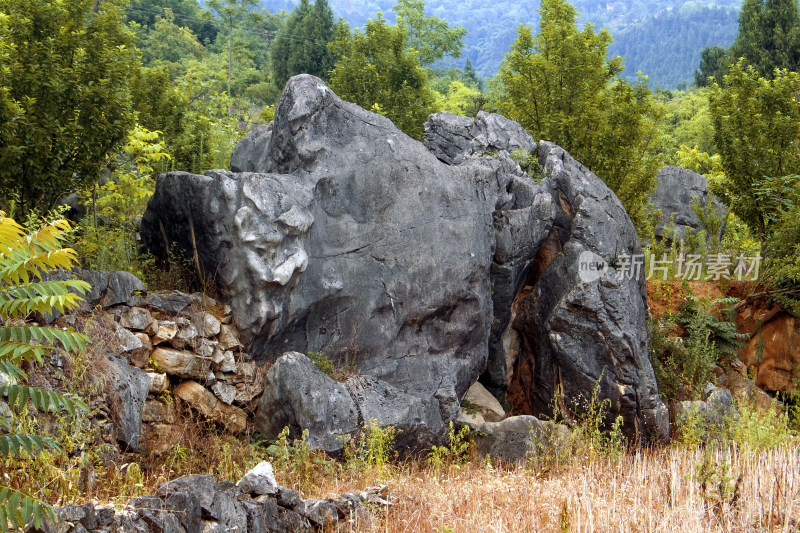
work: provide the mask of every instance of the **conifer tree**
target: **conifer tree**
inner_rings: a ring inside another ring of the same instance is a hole
[[[311,74],[328,80],[328,73],[334,66],[334,57],[327,45],[334,40],[335,34],[333,12],[326,0],[316,0],[313,5],[307,0],[302,0],[292,12],[283,28],[279,32],[272,47],[271,60],[274,80],[280,89],[290,77],[302,73]]]
[[[775,76],[775,69],[800,70],[800,16],[797,0],[744,0],[739,19],[739,32],[731,48],[731,53],[735,61],[742,56],[746,63],[753,66],[760,76],[770,79]]]

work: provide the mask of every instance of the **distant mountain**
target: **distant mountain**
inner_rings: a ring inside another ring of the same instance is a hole
[[[683,81],[691,81],[700,59],[700,50],[709,45],[728,46],[735,38],[740,0],[721,0],[713,4],[696,1],[681,2],[666,0],[577,0],[574,4],[580,16],[580,22],[608,28],[616,40],[608,53],[625,57],[626,76],[635,77],[638,70],[649,76],[651,84],[671,89]],[[519,25],[539,26],[539,1],[521,2],[517,0],[426,0],[427,13],[436,16],[453,25],[462,25],[468,29],[461,58],[446,60],[433,66],[443,68],[461,67],[468,56],[478,74],[489,78],[495,75],[503,58],[516,36]],[[328,0],[336,15],[344,18],[352,26],[360,26],[381,11],[388,20],[395,20],[391,9],[396,0]],[[291,10],[297,2],[293,0],[261,0],[262,6],[270,11]]]

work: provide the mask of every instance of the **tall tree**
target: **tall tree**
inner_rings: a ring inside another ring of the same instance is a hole
[[[795,98],[800,88],[800,74],[783,70],[776,71],[772,80],[760,77],[756,69],[740,60],[725,77],[723,87],[715,82],[708,97],[714,129],[714,137],[726,176],[717,193],[724,198],[732,211],[765,242],[771,230],[771,226],[790,205],[793,197],[797,195],[797,176],[800,172],[800,109]]]
[[[378,18],[369,20],[362,31],[351,31],[346,23],[340,21],[337,27],[337,38],[332,48],[338,59],[331,74],[330,87],[343,99],[354,102],[363,107],[380,112],[392,120],[398,128],[414,138],[422,139],[424,121],[433,110],[433,98],[427,84],[427,74],[418,61],[416,54],[407,50],[407,33],[401,25],[389,26],[379,13]]]
[[[247,16],[252,14],[252,9],[258,6],[258,0],[208,0],[207,4],[226,25],[228,32],[228,66],[227,77],[228,93],[229,97],[231,93],[232,63],[233,31]]]
[[[736,59],[743,57],[746,63],[752,65],[761,76],[772,79],[776,69],[800,70],[800,16],[797,0],[744,0],[739,18],[739,32],[731,48],[731,54]]]
[[[128,21],[135,22],[148,31],[154,27],[157,20],[163,14],[165,9],[170,9],[174,15],[175,22],[178,26],[188,28],[196,35],[199,41],[206,44],[214,41],[218,31],[212,22],[210,13],[206,10],[202,9],[196,0],[130,0],[125,9]]]
[[[122,144],[135,120],[130,91],[131,72],[140,70],[133,35],[124,22],[123,0],[72,0],[68,2],[54,2],[46,0],[0,0],[0,44],[0,53],[4,55],[0,72],[0,113],[13,113],[13,120],[0,121],[0,192],[7,200],[15,196],[24,211],[35,206],[49,208],[62,196],[97,179],[107,155]]]
[[[316,0],[313,5],[307,0],[302,0],[291,13],[285,24],[276,36],[271,56],[274,79],[276,84],[281,88],[291,76],[302,73],[311,74],[327,80],[329,71],[333,68],[335,57],[327,45],[335,39],[333,11],[326,0]]]
[[[713,76],[715,80],[721,81],[728,70],[730,66],[730,55],[725,48],[718,46],[711,46],[704,48],[701,52],[701,60],[699,65],[699,69],[694,71],[695,87],[706,87],[709,83],[709,78]]]
[[[468,30],[461,26],[451,28],[448,23],[436,17],[426,15],[424,0],[399,0],[393,9],[397,16],[397,24],[405,29],[408,34],[408,46],[418,52],[420,63],[424,66],[429,65],[447,55],[457,58],[461,55],[462,39]]]
[[[530,28],[523,25],[502,65],[499,76],[505,88],[507,101],[502,106],[507,116],[518,121],[536,137],[556,142],[603,179],[618,196],[635,222],[642,222],[648,197],[654,185],[654,177],[658,162],[651,151],[656,140],[655,111],[646,81],[641,79],[633,85],[619,76],[623,69],[621,58],[607,58],[607,48],[612,39],[607,29],[596,33],[588,23],[581,32],[576,28],[576,10],[564,0],[542,0],[540,32],[535,38]]]

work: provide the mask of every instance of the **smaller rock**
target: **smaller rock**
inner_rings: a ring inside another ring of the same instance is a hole
[[[464,401],[476,407],[477,411],[486,422],[498,422],[504,419],[506,415],[504,409],[496,398],[477,381],[468,390],[464,397]]]
[[[334,505],[327,501],[313,500],[307,500],[295,508],[295,511],[306,518],[315,525],[321,528],[335,527],[338,521],[338,510]]]
[[[193,346],[195,352],[199,355],[204,357],[208,357],[214,359],[217,350],[218,343],[205,338],[197,338]]]
[[[206,306],[212,307],[217,305],[216,300],[200,292],[196,292],[189,295],[192,299],[194,301]]]
[[[156,400],[147,400],[144,404],[142,412],[142,422],[155,423],[163,423],[172,424],[175,420],[175,412],[173,404],[166,404]]]
[[[226,384],[222,382],[216,382],[211,388],[215,395],[225,404],[230,405],[234,402],[237,394],[237,388],[231,385]]]
[[[176,315],[192,303],[192,298],[184,293],[177,291],[171,293],[161,294],[150,293],[146,296],[145,303],[149,306],[157,310]]]
[[[236,363],[235,358],[232,351],[228,350],[223,352],[222,353],[222,360],[218,365],[218,369],[222,372],[229,373],[236,372]]]
[[[168,341],[174,349],[181,349],[194,346],[195,340],[199,337],[199,333],[197,329],[191,321],[182,317],[178,317],[175,321],[177,325],[177,330],[176,335]]]
[[[139,331],[146,331],[153,321],[153,317],[148,310],[140,307],[134,307],[125,311],[120,317],[120,325],[128,329]]]
[[[157,345],[169,341],[175,337],[178,331],[178,326],[175,322],[171,321],[159,320],[154,334],[152,340],[153,345]]]
[[[235,386],[236,393],[235,391],[234,401],[241,404],[245,404],[251,401],[263,392],[263,383],[261,382],[252,381],[248,383],[237,383]]]
[[[138,368],[144,368],[148,363],[153,350],[153,346],[150,337],[147,333],[139,332],[134,334],[141,344],[141,348],[132,350],[129,354],[131,364]]]
[[[150,386],[149,393],[157,395],[167,390],[169,386],[169,380],[167,374],[159,373],[147,373],[150,380]]]
[[[168,374],[184,378],[196,379],[201,380],[205,379],[211,368],[211,360],[199,357],[192,352],[174,350],[163,348],[156,348],[153,352],[152,356],[158,365],[160,369]]]
[[[112,322],[114,331],[112,341],[112,351],[119,354],[131,352],[143,348],[143,344],[139,338],[129,331],[115,322]]]
[[[116,305],[128,303],[132,295],[136,292],[144,291],[145,287],[141,280],[129,272],[119,271],[109,271],[107,274],[107,287],[99,303],[104,307],[110,307]]]
[[[228,350],[242,348],[243,346],[240,341],[235,327],[231,325],[220,325],[220,331],[217,337],[221,347],[224,350]]]
[[[273,469],[270,462],[262,461],[247,473],[236,485],[245,493],[259,495],[268,495],[275,494],[278,489],[278,485],[275,479]]]
[[[534,416],[511,416],[500,422],[486,423],[481,426],[476,434],[476,443],[479,454],[508,461],[525,461],[533,454],[547,453],[552,448],[565,445],[570,441],[570,431],[566,426],[547,421],[541,421]]]
[[[179,397],[192,407],[205,416],[214,420],[234,433],[241,433],[246,427],[246,415],[244,411],[238,407],[227,405],[217,399],[215,395],[198,383],[194,381],[185,381],[175,389],[175,395]]]
[[[206,312],[199,313],[194,313],[189,316],[201,336],[207,338],[212,338],[219,334],[221,330],[221,322],[213,314]]]

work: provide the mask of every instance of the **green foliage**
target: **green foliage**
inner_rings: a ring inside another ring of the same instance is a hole
[[[709,95],[709,99],[714,128],[714,138],[720,154],[725,176],[715,192],[730,208],[764,242],[771,232],[771,226],[790,205],[790,200],[798,188],[796,174],[800,173],[800,151],[797,143],[800,136],[800,109],[796,103],[796,94],[800,87],[800,76],[797,72],[777,71],[773,80],[767,80],[759,76],[755,69],[739,61],[724,78],[725,85],[714,84]]]
[[[701,88],[690,91],[661,91],[654,96],[661,109],[661,119],[659,123],[659,131],[661,135],[661,153],[664,163],[688,168],[707,176],[710,169],[710,158],[717,157],[713,137],[713,130],[707,95],[708,89]]]
[[[766,255],[767,261],[763,279],[767,281],[775,299],[786,308],[791,310],[796,316],[800,316],[800,203],[795,199],[795,205],[789,209],[785,213],[775,225],[773,233],[766,245]]]
[[[156,18],[152,29],[145,34],[140,40],[143,65],[152,66],[157,62],[161,62],[166,67],[171,80],[185,75],[189,68],[189,61],[199,61],[205,57],[207,53],[205,47],[199,42],[196,34],[186,27],[177,25],[174,13],[170,9],[166,8],[163,15]]]
[[[62,248],[61,242],[69,226],[65,220],[55,221],[29,233],[0,211],[0,325],[0,372],[7,384],[0,386],[0,397],[6,396],[12,418],[0,417],[0,455],[7,457],[31,456],[49,448],[61,451],[55,440],[25,431],[28,406],[41,412],[67,410],[73,417],[77,409],[87,411],[87,407],[78,397],[20,384],[28,379],[22,365],[42,364],[46,353],[57,345],[68,352],[83,351],[88,339],[72,330],[24,324],[23,319],[34,313],[45,315],[54,311],[67,312],[78,305],[81,295],[91,288],[82,280],[50,281],[42,274],[56,270],[72,268],[76,260],[74,249]],[[41,524],[44,515],[54,516],[52,508],[29,495],[0,484],[0,531],[8,531],[9,525],[21,529],[32,517],[37,527]]]
[[[659,392],[662,398],[670,400],[676,398],[681,391],[685,380],[681,378],[682,363],[687,357],[686,351],[681,339],[668,336],[675,323],[666,315],[658,319],[652,317],[648,320],[649,356],[654,372]]]
[[[424,0],[399,0],[392,9],[397,17],[397,24],[407,31],[409,47],[417,52],[420,63],[425,66],[429,65],[447,55],[455,58],[460,57],[463,44],[462,38],[467,34],[467,30],[461,26],[451,28],[448,23],[434,16],[426,16]]]
[[[752,66],[759,75],[768,79],[776,75],[776,69],[795,71],[800,70],[800,15],[797,0],[745,0],[742,5],[739,21],[739,31],[730,51],[732,57],[736,59],[743,58],[745,64]]]
[[[645,209],[655,184],[654,178],[658,162],[652,152],[656,138],[655,123],[656,111],[645,79],[641,78],[633,84],[619,77],[623,69],[621,58],[607,58],[607,49],[613,38],[606,29],[597,33],[588,24],[581,32],[576,28],[576,10],[563,0],[544,0],[541,9],[540,33],[534,37],[529,27],[521,26],[518,35],[503,63],[499,74],[506,91],[506,101],[500,108],[506,115],[522,124],[536,138],[546,139],[557,143],[603,179],[620,199],[635,223],[641,223],[646,216]]]
[[[433,110],[433,98],[427,84],[427,76],[414,51],[408,49],[407,34],[403,26],[391,26],[379,15],[377,19],[368,21],[363,31],[351,31],[348,25],[341,21],[337,24],[337,37],[331,48],[337,58],[330,80],[330,87],[342,98],[355,103],[366,109],[371,109],[377,104],[383,112],[399,129],[418,140],[422,138],[424,121]]]
[[[714,78],[714,80],[721,81],[730,68],[731,56],[726,49],[720,46],[708,46],[701,51],[701,60],[699,66],[699,70],[695,70],[694,77],[696,87],[705,87],[709,85],[709,78]]]
[[[315,0],[313,5],[307,0],[302,0],[291,13],[285,24],[277,34],[271,53],[271,63],[274,74],[274,82],[281,90],[289,78],[297,74],[307,73],[327,80],[329,71],[333,68],[335,57],[327,45],[335,39],[333,11],[326,0]]]
[[[212,22],[211,14],[206,10],[202,9],[196,0],[132,0],[124,7],[128,22],[134,22],[146,30],[152,29],[165,11],[169,10],[174,16],[175,23],[182,28],[188,28],[196,37],[199,42],[204,43],[213,42],[216,37],[218,29]]]
[[[251,9],[258,5],[257,0],[208,0],[207,4],[217,15],[224,24],[228,31],[227,91],[229,97],[231,94],[231,86],[233,62],[232,50],[233,42],[233,32],[234,28],[241,24],[244,19],[251,15]]]
[[[7,199],[14,196],[24,212],[36,206],[47,209],[53,206],[61,197],[96,181],[108,156],[123,142],[135,119],[130,93],[131,73],[139,69],[137,53],[133,45],[133,35],[123,22],[122,0],[107,0],[99,4],[92,0],[57,2],[38,0],[0,0],[0,53],[4,55],[0,72],[0,180],[0,193]]]
[[[471,444],[470,433],[470,427],[467,425],[462,426],[457,432],[452,421],[449,423],[448,440],[447,446],[433,446],[428,457],[428,462],[431,468],[436,471],[440,470],[445,466],[457,466],[466,462],[467,458],[467,452]]]
[[[747,336],[737,330],[734,311],[732,307],[738,300],[734,298],[720,298],[709,301],[689,293],[676,318],[688,333],[683,342],[686,349],[684,358],[679,362],[681,371],[677,376],[696,396],[712,376],[714,367],[721,361],[731,361]]]
[[[360,471],[371,470],[380,475],[386,475],[387,466],[394,454],[393,449],[397,432],[393,426],[381,426],[376,419],[371,419],[369,423],[362,428],[354,451],[348,451],[349,455],[346,460],[350,468]]]
[[[588,398],[581,398],[576,401],[572,408],[574,412],[578,413],[575,430],[577,442],[581,443],[586,453],[594,455],[617,457],[624,451],[625,443],[625,438],[622,432],[623,419],[620,414],[616,417],[608,428],[609,411],[611,406],[610,398],[600,398],[600,384],[602,379],[601,375]]]

